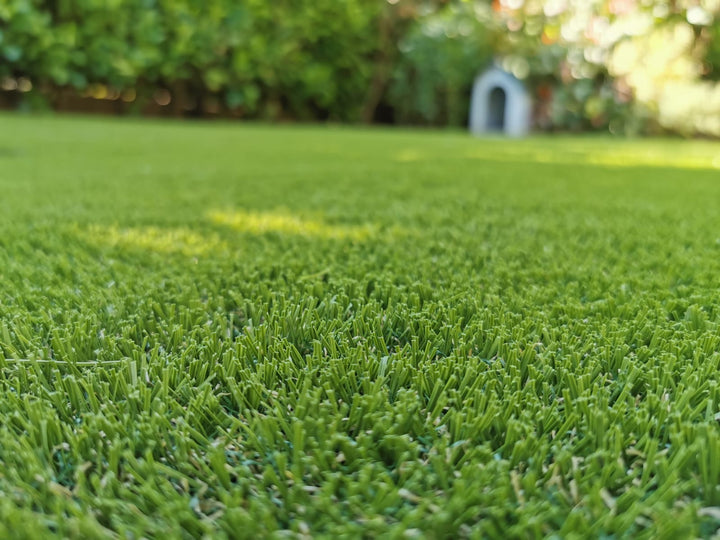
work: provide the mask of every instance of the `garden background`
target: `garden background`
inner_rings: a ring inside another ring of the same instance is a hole
[[[534,124],[540,131],[597,130],[633,134],[675,133],[709,136],[720,136],[720,0],[272,0],[4,0],[0,5],[0,107],[9,108],[180,116],[223,117],[285,121],[379,122],[412,125],[459,126],[466,124],[471,84],[476,75],[494,61],[524,81],[535,97]]]

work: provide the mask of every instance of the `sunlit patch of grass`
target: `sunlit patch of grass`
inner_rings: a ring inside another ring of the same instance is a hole
[[[326,239],[368,240],[376,233],[376,228],[370,225],[353,226],[330,224],[322,220],[303,218],[293,214],[286,210],[265,212],[241,210],[224,211],[219,209],[208,213],[209,219],[215,224],[226,226],[238,231],[255,234],[279,233]]]
[[[400,162],[409,162],[422,161],[427,158],[420,150],[416,149],[405,149],[396,154],[396,160]]]
[[[587,165],[595,165],[619,168],[647,167],[656,168],[699,169],[720,169],[720,159],[716,148],[711,142],[692,147],[686,142],[678,141],[679,148],[673,150],[671,142],[662,142],[651,144],[640,140],[621,147],[607,145],[605,141],[599,142],[580,140],[567,140],[564,146],[549,146],[537,140],[526,140],[514,145],[496,144],[495,148],[481,145],[465,153],[468,158],[503,162],[522,161],[544,164]],[[420,159],[420,155],[416,153],[416,159]]]
[[[152,226],[142,227],[130,227],[92,225],[87,227],[74,227],[79,238],[91,244],[105,247],[139,249],[168,254],[175,253],[190,256],[206,255],[210,253],[217,253],[227,249],[227,244],[216,235],[209,236],[195,232],[185,227],[164,228]]]

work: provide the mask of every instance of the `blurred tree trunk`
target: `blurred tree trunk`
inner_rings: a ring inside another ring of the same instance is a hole
[[[414,1],[395,5],[387,3],[378,21],[378,52],[373,65],[373,74],[363,106],[361,116],[363,123],[371,123],[375,117],[376,111],[382,100],[392,76],[392,71],[398,56],[398,44],[405,30],[416,15],[416,6]]]
[[[393,9],[386,8],[379,19],[379,44],[378,53],[374,63],[373,74],[364,103],[361,116],[363,122],[368,124],[372,122],[374,118],[376,110],[384,94],[391,76],[393,63],[396,55],[396,45],[393,41],[393,28],[395,24]]]

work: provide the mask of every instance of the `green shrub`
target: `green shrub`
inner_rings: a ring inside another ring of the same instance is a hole
[[[372,58],[377,48],[376,23],[379,3],[369,0],[314,0],[266,2],[255,0],[240,3],[229,0],[116,0],[112,2],[89,0],[12,0],[0,8],[1,48],[0,76],[25,76],[50,93],[66,86],[81,90],[92,84],[103,84],[117,90],[132,88],[146,94],[157,88],[168,88],[180,109],[198,109],[208,96],[219,97],[228,109],[240,108],[244,114],[252,116],[290,116],[302,118],[326,117],[341,120],[358,119],[371,71]]]
[[[470,2],[451,6],[438,12],[431,12],[421,17],[400,44],[401,54],[394,72],[389,99],[400,123],[428,123],[440,125],[463,125],[467,119],[471,87],[474,77],[489,64],[492,54],[488,31],[485,25],[476,15],[474,6]]]

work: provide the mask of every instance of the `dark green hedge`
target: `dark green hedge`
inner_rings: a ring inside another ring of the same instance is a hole
[[[138,107],[159,90],[172,97],[169,110],[182,114],[203,112],[209,100],[226,112],[259,118],[329,119],[343,121],[374,120],[383,109],[404,119],[438,123],[464,122],[463,107],[447,97],[448,87],[458,88],[456,75],[433,71],[445,62],[444,49],[433,50],[434,37],[418,44],[419,21],[427,8],[441,8],[443,1],[390,3],[383,0],[3,0],[0,4],[0,78],[28,78],[35,89],[51,106],[59,94],[91,92],[99,85],[117,95],[124,91],[138,97]],[[466,50],[459,55],[472,58],[472,69],[466,71],[459,87],[467,87],[474,71],[488,61],[487,47],[477,52]],[[400,44],[409,37],[412,50],[403,55]],[[452,46],[446,48],[451,57],[459,54]]]

